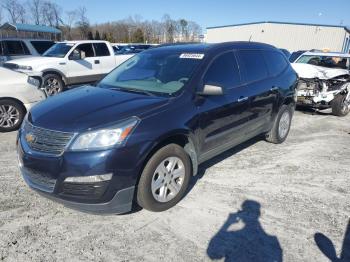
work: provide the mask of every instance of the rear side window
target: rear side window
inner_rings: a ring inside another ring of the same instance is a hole
[[[4,46],[4,49],[5,47],[7,51],[6,54],[9,55],[14,55],[12,56],[19,55],[30,55],[30,53],[26,45],[21,41],[5,41],[3,42]]]
[[[96,51],[96,56],[100,57],[103,56],[110,56],[110,53],[108,49],[106,44],[104,43],[94,43],[95,53]]]
[[[55,42],[47,41],[31,41],[32,46],[34,47],[37,52],[41,55],[42,54],[50,48],[54,43]]]
[[[77,50],[85,52],[85,57],[94,57],[94,52],[92,46],[92,44],[81,44],[75,49]]]
[[[268,77],[268,72],[265,61],[261,50],[241,50],[237,52],[238,56],[239,62],[245,82],[252,82],[264,79],[264,78]]]
[[[226,89],[234,87],[240,85],[241,81],[240,80],[240,75],[237,62],[235,56],[233,52],[229,52],[221,55],[216,58],[212,63],[208,69],[204,77],[204,84],[208,84],[220,86]]]
[[[284,71],[284,70],[288,65],[288,63],[285,58],[284,55],[278,52],[274,51],[263,51],[266,63],[269,71],[271,75],[275,76],[279,74]]]

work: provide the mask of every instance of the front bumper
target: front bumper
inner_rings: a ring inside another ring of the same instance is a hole
[[[117,214],[125,213],[131,211],[133,202],[134,192],[138,174],[137,165],[133,165],[133,160],[126,161],[121,155],[125,155],[123,151],[113,150],[98,152],[66,152],[62,156],[54,157],[31,151],[26,142],[22,141],[21,134],[19,130],[19,138],[17,141],[17,148],[19,164],[22,175],[25,181],[30,187],[44,196],[55,201],[63,204],[68,207],[85,212],[102,214],[106,214],[110,213]],[[75,176],[88,176],[105,174],[113,173],[112,179],[105,182],[79,184],[65,182],[65,178]],[[122,164],[127,163],[131,164],[132,169]]]

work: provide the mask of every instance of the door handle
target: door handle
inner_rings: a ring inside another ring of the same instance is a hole
[[[274,86],[269,90],[272,91],[278,91],[279,89],[279,87],[275,86]]]
[[[100,64],[100,60],[95,60],[94,63],[96,64]]]
[[[244,97],[243,96],[239,97],[237,101],[240,102],[242,102],[248,100],[248,97]]]

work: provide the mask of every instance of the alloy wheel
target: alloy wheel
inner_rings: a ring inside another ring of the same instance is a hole
[[[285,110],[282,115],[279,122],[278,133],[281,139],[285,138],[287,136],[290,126],[291,119],[290,114],[287,110]]]
[[[53,78],[55,77],[50,77],[45,81],[45,85],[44,87],[48,95],[51,96],[55,95],[61,92],[62,90],[62,88],[58,80],[59,79]]]
[[[5,105],[7,104],[3,105],[0,105],[0,127],[5,128],[11,128],[17,124],[19,122],[20,118],[20,114],[18,110],[15,106],[11,105]]]

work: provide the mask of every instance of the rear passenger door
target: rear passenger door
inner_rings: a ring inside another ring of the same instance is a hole
[[[109,50],[106,44],[107,43],[95,43],[93,44],[95,51],[96,57],[94,62],[98,65],[99,65],[99,68],[101,77],[104,75],[108,74],[115,66],[115,61],[114,54],[112,55]]]
[[[242,78],[247,90],[247,95],[249,99],[250,106],[249,111],[249,123],[246,131],[247,135],[251,137],[264,131],[270,124],[274,106],[275,106],[277,100],[278,88],[274,84],[269,75],[269,73],[262,50],[239,50],[236,52],[242,74]]]
[[[241,79],[237,62],[234,53],[230,51],[219,55],[212,61],[203,77],[203,84],[221,86],[224,90],[224,95],[202,97],[201,103],[199,104],[200,116],[200,128],[201,154],[200,161],[204,161],[222,152],[244,140],[244,127],[248,120],[249,116],[248,112],[249,108],[249,104],[245,86],[242,86]]]

